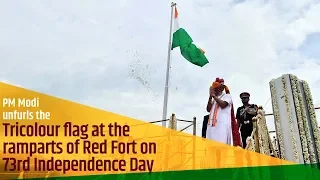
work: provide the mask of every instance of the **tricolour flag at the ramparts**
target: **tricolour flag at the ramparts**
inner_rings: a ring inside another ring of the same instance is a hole
[[[174,26],[173,35],[172,46],[172,50],[177,47],[180,47],[180,51],[183,57],[190,62],[198,66],[202,67],[209,62],[205,56],[204,54],[205,52],[200,48],[193,44],[193,41],[189,34],[188,34],[184,28],[180,28],[179,26],[178,19],[178,11],[176,7],[175,6],[174,15]]]

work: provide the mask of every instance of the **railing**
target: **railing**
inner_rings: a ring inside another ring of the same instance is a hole
[[[191,136],[191,140],[185,144],[184,143],[184,147],[188,145],[188,144],[192,142],[192,144],[193,148],[192,148],[191,152],[184,152],[187,154],[192,154],[192,157],[191,157],[184,161],[184,165],[185,164],[189,161],[192,160],[192,165],[194,169],[195,167],[196,161],[195,157],[196,147],[196,117],[193,117],[193,120],[189,120],[177,119],[175,115],[176,114],[172,114],[172,115],[170,118],[170,119],[158,120],[144,123],[135,125],[132,126],[137,126],[142,125],[160,123],[165,121],[169,121],[173,122],[173,120],[176,120],[176,122],[183,122],[190,123],[190,124],[180,130],[176,130],[179,131],[174,135],[181,136],[185,136],[180,134],[179,133],[184,131],[190,127],[193,126],[193,135],[195,136]],[[168,162],[165,162],[166,165],[168,165]],[[166,147],[166,152],[167,150],[168,147]],[[189,135],[188,137],[190,137]]]
[[[196,117],[194,117],[192,121],[190,120],[188,120],[176,119],[177,122],[183,122],[192,123],[182,129],[178,131],[181,132],[187,129],[192,126],[193,126],[193,135],[196,135]],[[158,120],[149,122],[147,122],[152,124],[156,123],[165,122],[163,121],[168,121],[171,119],[167,119],[163,120]],[[172,114],[171,118],[175,118],[175,114]]]

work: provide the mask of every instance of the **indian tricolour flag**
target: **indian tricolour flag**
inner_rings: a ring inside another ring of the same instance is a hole
[[[192,39],[186,31],[185,29],[179,27],[178,18],[178,11],[176,7],[175,6],[174,13],[174,24],[173,35],[172,46],[172,50],[177,47],[180,47],[180,51],[182,56],[191,63],[199,66],[202,67],[209,62],[205,56],[204,54],[205,52],[200,48],[193,44],[193,40]]]

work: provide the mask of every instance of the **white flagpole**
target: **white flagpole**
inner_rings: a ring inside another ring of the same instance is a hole
[[[171,58],[172,36],[172,26],[173,18],[174,8],[176,5],[176,3],[172,2],[171,5],[171,13],[170,26],[169,41],[168,48],[167,65],[166,73],[165,88],[164,96],[163,113],[162,120],[168,119],[167,118],[167,113],[168,95],[169,83],[170,65]],[[162,124],[163,127],[166,127],[166,121],[163,121]]]

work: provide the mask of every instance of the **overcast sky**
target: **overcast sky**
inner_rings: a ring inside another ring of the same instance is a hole
[[[0,80],[41,92],[146,121],[159,120],[162,116],[162,111],[169,31],[170,11],[170,2],[165,0],[89,0],[27,0],[23,1],[11,0],[0,0]],[[223,77],[230,90],[236,107],[241,105],[239,93],[246,91],[251,92],[251,103],[265,106],[267,113],[272,112],[270,98],[269,81],[286,73],[292,73],[307,81],[311,88],[315,105],[320,106],[320,83],[320,22],[320,4],[318,0],[177,0],[180,26],[186,29],[197,45],[204,49],[210,63],[202,68],[193,65],[182,58],[178,49],[172,52],[172,65],[171,70],[168,114],[175,112],[178,118],[191,120],[194,115],[198,118],[198,135],[200,134],[202,118],[206,113],[205,109],[208,97],[208,87],[216,77]],[[269,130],[274,130],[273,117],[268,118]],[[179,124],[180,129],[187,124]]]

